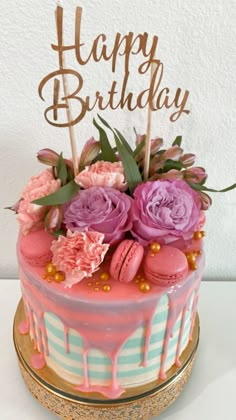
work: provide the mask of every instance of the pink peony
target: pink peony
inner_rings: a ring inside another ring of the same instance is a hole
[[[157,241],[162,244],[170,244],[177,247],[182,248],[190,241],[198,224],[200,216],[200,201],[198,193],[191,189],[185,181],[181,180],[159,180],[161,181],[148,182],[141,184],[135,189],[132,207],[133,225],[131,232],[136,239],[143,245],[147,245],[153,241]]]
[[[48,208],[49,207],[44,206],[40,206],[32,203],[32,201],[37,199],[51,194],[55,192],[59,189],[61,185],[61,181],[59,179],[55,180],[51,170],[47,169],[37,176],[32,177],[28,182],[23,190],[21,194],[22,199],[19,204],[18,215],[17,219],[20,225],[21,232],[25,235],[34,230],[41,228],[43,224],[42,220]]]
[[[111,187],[121,191],[125,191],[128,186],[126,181],[123,167],[121,162],[112,162],[114,163],[103,161],[99,161],[94,164],[90,166],[86,166],[84,170],[75,177],[75,182],[85,189],[95,186],[106,187]]]
[[[109,246],[108,244],[103,244],[104,235],[100,233],[92,231],[88,232],[75,232],[67,231],[67,237],[59,236],[58,240],[53,241],[51,248],[53,255],[52,261],[58,270],[62,271],[67,275],[64,283],[66,287],[70,287],[79,282],[86,277],[90,277],[93,272],[97,271],[104,258]]]

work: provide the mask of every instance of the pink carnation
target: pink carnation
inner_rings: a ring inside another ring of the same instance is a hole
[[[40,206],[32,203],[32,201],[37,199],[51,194],[55,192],[59,189],[61,185],[61,181],[59,179],[55,180],[51,170],[47,169],[37,176],[31,177],[23,190],[21,194],[22,199],[19,204],[18,215],[17,219],[20,225],[21,232],[25,235],[34,230],[41,228],[43,224],[42,220],[48,208],[49,207],[44,206]]]
[[[75,182],[85,189],[95,186],[106,187],[111,187],[116,189],[120,191],[125,191],[128,185],[126,181],[123,167],[121,162],[112,162],[114,163],[103,161],[99,161],[94,164],[90,166],[86,166],[84,170],[75,177]]]
[[[93,272],[97,271],[104,258],[109,246],[108,244],[103,244],[104,235],[95,231],[85,232],[75,232],[67,231],[67,237],[59,236],[59,240],[53,241],[51,248],[53,255],[52,261],[58,270],[62,271],[67,275],[64,283],[66,287],[70,287],[79,282],[85,277],[90,277]]]

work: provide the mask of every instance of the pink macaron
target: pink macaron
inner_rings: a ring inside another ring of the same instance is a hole
[[[170,286],[175,284],[183,279],[187,275],[188,269],[188,263],[185,254],[177,248],[165,245],[163,245],[158,253],[153,253],[150,249],[144,259],[143,266],[144,272],[148,280],[160,286]]]
[[[133,240],[123,240],[119,245],[113,255],[110,266],[110,274],[114,279],[124,283],[127,283],[133,280],[138,271],[141,264],[143,258],[144,250],[143,246],[137,242]]]
[[[52,253],[50,249],[54,237],[45,230],[36,230],[38,231],[31,232],[25,236],[21,235],[19,242],[20,251],[24,258],[26,262],[34,266],[43,266],[47,263],[51,261],[52,257]]]

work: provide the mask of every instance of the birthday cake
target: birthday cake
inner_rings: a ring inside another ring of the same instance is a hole
[[[32,349],[31,367],[39,370],[47,367],[66,382],[73,392],[96,393],[106,399],[117,399],[128,391],[151,383],[156,384],[166,380],[170,367],[181,366],[181,356],[192,339],[196,316],[199,288],[204,266],[203,244],[205,213],[210,204],[210,198],[200,187],[204,185],[207,176],[203,168],[193,166],[195,159],[194,154],[184,154],[181,144],[181,137],[177,137],[170,148],[163,149],[163,140],[157,137],[151,141],[148,177],[144,179],[144,159],[145,137],[137,135],[135,148],[131,148],[121,133],[116,129],[115,140],[116,147],[112,147],[104,129],[94,121],[100,136],[98,141],[90,138],[79,157],[79,173],[74,175],[72,162],[50,149],[43,149],[38,154],[38,160],[50,167],[29,180],[14,208],[17,213],[20,229],[17,250],[25,318],[18,326],[19,333],[30,336],[29,345]],[[99,117],[106,128],[108,124]]]

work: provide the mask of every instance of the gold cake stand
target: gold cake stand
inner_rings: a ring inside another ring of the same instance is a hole
[[[127,391],[118,399],[114,400],[109,400],[99,394],[83,393],[73,390],[72,385],[64,381],[53,372],[50,368],[46,367],[40,370],[33,369],[30,365],[31,356],[36,353],[33,349],[32,342],[29,335],[21,335],[18,331],[18,325],[25,318],[24,314],[23,301],[21,300],[16,311],[13,331],[14,343],[22,376],[28,388],[35,398],[45,407],[62,419],[73,420],[81,419],[82,420],[148,420],[158,415],[177,399],[190,377],[194,361],[199,339],[199,319],[197,314],[194,331],[193,338],[181,356],[181,360],[182,364],[180,368],[172,366],[167,373],[167,379],[164,381],[159,380],[145,386],[131,389]]]

